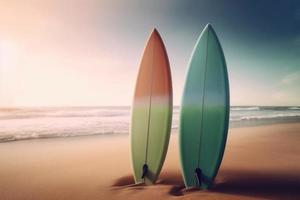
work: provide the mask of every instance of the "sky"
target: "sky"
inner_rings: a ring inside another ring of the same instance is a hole
[[[229,75],[231,99],[231,105],[300,106],[300,0],[280,0],[276,1],[266,0],[225,0],[180,0],[129,0],[125,1],[109,0],[29,0],[25,1],[13,0],[0,0],[0,107],[27,106],[100,106],[131,105],[136,78],[142,53],[147,39],[152,29],[157,28],[163,38],[169,57],[173,81],[174,105],[180,105],[185,76],[190,56],[196,40],[207,23],[211,23],[219,38],[225,54]]]

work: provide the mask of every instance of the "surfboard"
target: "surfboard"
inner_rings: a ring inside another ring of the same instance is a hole
[[[222,159],[226,143],[228,129],[229,115],[229,84],[226,64],[224,55],[220,43],[214,30],[209,23],[204,29],[197,41],[192,54],[189,65],[182,99],[182,104],[180,118],[180,132],[179,137],[180,157],[185,186],[188,187],[207,188],[211,186],[220,166]]]
[[[135,182],[138,183],[153,184],[157,179],[162,167],[167,152],[170,134],[172,115],[172,86],[170,66],[166,50],[162,40],[157,30],[154,29],[149,38],[145,47],[140,65],[136,84],[134,98],[132,107],[131,128],[131,156]]]

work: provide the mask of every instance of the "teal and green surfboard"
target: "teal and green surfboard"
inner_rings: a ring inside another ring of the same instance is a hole
[[[220,43],[214,30],[209,23],[201,34],[194,48],[190,61],[187,74],[183,96],[180,119],[180,131],[179,140],[181,163],[185,186],[187,187],[208,188],[213,182],[221,163],[225,147],[227,137],[229,117],[229,86],[227,69],[223,52]]]
[[[170,67],[166,51],[162,40],[156,29],[154,29],[149,38],[144,51],[141,62],[137,79],[132,109],[131,132],[131,150],[132,160],[135,182],[150,184],[154,183],[158,177],[164,161],[168,147],[171,126],[172,112],[172,85]]]

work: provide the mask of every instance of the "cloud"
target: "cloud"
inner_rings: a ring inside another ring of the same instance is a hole
[[[296,106],[300,105],[300,103],[299,94],[288,90],[279,90],[277,91],[272,93],[270,96],[272,100],[272,102],[276,102],[275,103],[274,105],[289,106]]]
[[[300,89],[299,85],[300,81],[300,70],[294,72],[293,73],[287,74],[280,79],[279,84],[271,94],[271,99],[278,105],[300,105]]]
[[[300,71],[296,71],[296,72],[286,75],[281,79],[281,83],[285,85],[290,85],[295,83],[299,84],[300,82]]]

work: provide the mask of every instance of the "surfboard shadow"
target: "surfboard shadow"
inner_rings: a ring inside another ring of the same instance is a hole
[[[159,177],[157,181],[154,186],[157,185],[167,185],[171,186],[170,194],[174,195],[175,196],[179,196],[181,190],[184,189],[184,185],[182,177],[180,172],[179,171],[177,172],[162,172]],[[116,189],[131,188],[140,189],[146,185],[142,184],[135,184],[134,179],[132,175],[128,175],[121,177],[116,180],[115,181],[111,186],[111,187]]]
[[[156,180],[156,184],[169,185],[183,185],[183,181],[180,172],[162,172],[157,181]],[[135,184],[134,179],[135,178],[131,175],[128,175],[121,177],[114,181],[114,183],[110,186],[129,186]]]
[[[277,172],[279,173],[264,171],[258,171],[236,170],[231,170],[227,169],[225,170],[221,170],[217,178],[213,188],[210,189],[210,191],[219,193],[232,194],[246,196],[265,198],[288,199],[299,197],[300,199],[300,174],[288,172]]]
[[[156,185],[166,185],[170,186],[169,195],[173,196],[196,195],[205,192],[211,192],[217,194],[228,194],[248,197],[284,199],[296,199],[300,197],[300,174],[296,172],[293,173],[289,172],[277,172],[279,173],[264,171],[250,170],[221,169],[212,188],[208,190],[200,190],[192,188],[186,189],[184,186],[183,180],[180,172],[164,172],[161,174],[159,179],[156,183]],[[147,186],[140,184],[135,185],[133,175],[127,175],[116,180],[111,186],[116,189],[129,188],[133,190],[143,190]]]
[[[119,187],[128,186],[134,184],[134,177],[131,175],[127,175],[122,177],[121,177],[116,180],[115,181],[111,186],[115,187]]]

